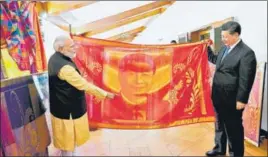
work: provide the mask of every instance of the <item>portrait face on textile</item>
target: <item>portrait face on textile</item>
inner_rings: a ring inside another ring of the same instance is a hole
[[[122,58],[119,62],[119,72],[118,77],[121,89],[121,95],[123,99],[127,104],[132,105],[136,105],[143,104],[147,102],[147,97],[148,93],[151,89],[152,86],[153,76],[155,73],[155,65],[152,57],[144,54],[129,54]]]
[[[105,56],[105,60],[103,76],[103,80],[106,86],[118,94],[116,96],[113,100],[106,100],[101,104],[107,109],[102,111],[103,116],[109,119],[117,120],[122,121],[120,120],[149,121],[158,119],[164,115],[170,109],[168,100],[168,93],[171,76],[171,67],[170,63],[171,53],[166,51],[153,53],[153,49],[142,53],[125,53],[121,50],[107,49],[107,52]],[[167,98],[164,100],[163,100],[165,96]]]
[[[81,45],[81,50],[79,50],[75,59],[79,69],[83,72],[86,79],[101,88],[115,94],[114,99],[106,99],[102,100],[92,95],[87,95],[88,115],[90,125],[99,127],[112,128],[129,128],[133,129],[154,128],[159,128],[189,124],[203,122],[214,121],[213,108],[210,98],[211,93],[208,78],[209,73],[207,63],[206,43],[194,43],[182,45],[156,45],[130,44],[118,42],[73,36],[74,40]]]

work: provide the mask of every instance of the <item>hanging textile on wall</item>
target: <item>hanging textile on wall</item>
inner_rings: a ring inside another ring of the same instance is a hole
[[[47,70],[47,64],[45,52],[43,41],[42,37],[40,24],[37,10],[36,9],[36,2],[33,2],[28,5],[30,5],[29,9],[30,13],[30,20],[31,28],[34,32],[36,40],[35,45],[35,60],[36,68],[37,72],[42,72]]]
[[[248,104],[246,106],[243,115],[243,122],[245,135],[245,139],[256,146],[260,146],[260,140],[261,120],[261,116],[263,103],[264,85],[264,81],[266,69],[266,64],[264,63],[260,63],[257,65],[257,69],[255,79],[252,88],[249,98]]]
[[[6,78],[15,78],[27,75],[30,75],[30,70],[20,70],[18,66],[11,56],[10,55],[7,48],[3,49],[1,49],[1,67],[3,71],[2,71],[5,79]]]
[[[30,73],[42,72],[47,69],[46,60],[43,43],[40,31],[38,16],[35,6],[35,2],[27,1],[20,1],[22,2],[14,1],[8,1],[0,3],[1,11],[1,49],[6,47],[3,47],[4,44],[8,49],[9,54],[14,61],[17,65],[20,71],[30,71]]]
[[[50,137],[46,120],[44,104],[42,103],[32,76],[26,76],[18,78],[3,80],[1,82],[1,143],[3,151],[6,156],[13,156],[17,155],[24,156],[42,156],[47,154],[47,147],[50,143]]]
[[[129,44],[104,40],[91,39],[75,36],[73,38],[80,48],[77,52],[77,57],[74,59],[82,74],[88,81],[92,82],[99,87],[117,94],[113,100],[106,99],[102,101],[91,95],[87,95],[88,112],[89,122],[91,126],[111,128],[129,128],[133,129],[154,128],[161,128],[203,122],[210,122],[214,121],[214,114],[210,96],[209,73],[207,54],[206,43],[199,43],[180,45],[168,45],[164,46],[154,45],[141,45]]]
[[[21,2],[21,6],[19,6],[19,2],[17,1],[8,1],[4,3],[1,3],[1,25],[2,31],[1,33],[3,38],[5,38],[8,48],[9,52],[11,56],[15,61],[21,70],[30,70],[31,72],[35,72],[34,61],[34,52],[33,50],[35,42],[35,38],[34,33],[31,29],[29,23],[29,2],[23,1]]]
[[[0,55],[0,77],[1,75],[0,80],[5,79],[7,78],[6,74],[6,70],[3,63],[2,53]],[[3,51],[1,48],[1,52]]]

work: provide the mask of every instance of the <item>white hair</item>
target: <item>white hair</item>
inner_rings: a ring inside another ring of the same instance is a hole
[[[63,35],[56,37],[56,39],[54,41],[53,46],[55,51],[60,51],[60,48],[63,48],[65,44],[66,41],[72,39],[68,36]]]

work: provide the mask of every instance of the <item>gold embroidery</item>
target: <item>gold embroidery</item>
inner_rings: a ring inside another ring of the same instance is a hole
[[[194,72],[192,68],[188,68],[190,69],[186,72],[186,86],[189,87],[189,86],[192,82],[192,78],[194,78]]]
[[[191,63],[193,55],[194,49],[189,53],[189,57],[187,59],[187,64]]]
[[[200,64],[198,68],[197,72],[198,70],[197,78],[198,82],[197,84],[199,85],[200,95],[199,94],[200,98],[200,103],[201,113],[202,115],[206,115],[207,113],[206,106],[204,98],[204,93],[202,79],[203,81],[202,75],[201,66]]]
[[[197,123],[206,122],[215,122],[215,118],[214,116],[211,116],[207,117],[203,117],[191,118],[182,120],[178,120],[172,123],[168,124],[157,124],[153,122],[155,121],[149,120],[143,121],[135,120],[131,120],[113,119],[113,120],[118,123],[128,123],[128,125],[114,124],[105,123],[101,123],[97,122],[89,121],[89,125],[93,127],[113,128],[116,129],[153,129],[169,127],[175,126],[179,126],[187,124]],[[141,124],[148,124],[146,125],[139,125]]]
[[[180,90],[183,86],[183,81],[181,79],[178,84],[175,86],[175,90]]]
[[[88,67],[90,71],[95,75],[97,75],[102,72],[102,65],[99,63],[95,61],[94,60],[92,57],[88,57],[90,58],[87,60],[87,69]]]
[[[195,47],[195,49],[194,47],[190,53],[189,52],[189,57],[187,59],[187,65],[192,62],[192,57],[193,59],[194,54],[200,52],[200,47]]]
[[[173,89],[169,91],[169,102],[172,104],[177,104],[179,100],[178,101],[177,95],[178,91],[174,89]]]
[[[196,110],[196,105],[200,98],[200,86],[195,82],[193,86],[193,90],[192,91],[190,100],[191,104],[187,106],[184,110],[184,112],[188,112],[190,114]]]
[[[173,73],[176,74],[178,70],[181,72],[185,69],[186,66],[182,63],[178,63],[174,65],[176,66],[173,67]]]
[[[183,85],[183,81],[181,80],[180,80],[177,85],[175,85],[173,89],[169,91],[169,102],[172,104],[177,104],[179,100],[177,96],[178,95],[178,91],[182,89]]]

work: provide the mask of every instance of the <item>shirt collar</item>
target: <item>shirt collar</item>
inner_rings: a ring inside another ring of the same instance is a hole
[[[229,47],[231,48],[228,50],[232,50],[241,40],[240,38],[236,43]]]

